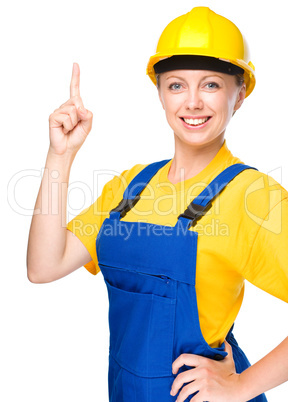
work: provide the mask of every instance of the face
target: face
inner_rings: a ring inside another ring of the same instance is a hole
[[[188,145],[199,146],[212,143],[219,141],[223,142],[224,132],[234,112],[239,109],[245,98],[245,83],[240,88],[236,83],[235,76],[231,76],[227,74],[203,70],[175,70],[160,74],[159,87],[159,97],[166,114],[167,120],[174,132],[176,142]]]

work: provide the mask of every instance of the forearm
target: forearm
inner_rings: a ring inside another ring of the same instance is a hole
[[[29,279],[33,281],[41,281],[42,276],[45,279],[51,267],[56,267],[63,256],[65,250],[66,240],[66,218],[67,196],[68,185],[71,166],[75,156],[71,154],[58,155],[54,153],[49,149],[47,156],[44,172],[33,214],[29,236],[27,254],[27,266]]]
[[[243,400],[249,400],[256,396],[285,382],[288,381],[288,336],[277,347],[256,363],[247,369],[240,375],[241,393],[243,396]]]

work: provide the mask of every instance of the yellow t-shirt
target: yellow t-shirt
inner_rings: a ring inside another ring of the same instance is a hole
[[[223,342],[239,311],[243,299],[245,279],[267,292],[287,302],[288,301],[288,192],[270,176],[253,169],[247,169],[238,174],[213,201],[211,209],[190,230],[198,231],[198,247],[196,269],[196,287],[200,324],[203,335],[210,346],[217,347]],[[139,221],[168,226],[175,225],[179,214],[183,212],[194,198],[222,171],[230,165],[243,162],[231,154],[225,140],[221,148],[211,162],[198,174],[192,178],[173,184],[167,178],[172,160],[159,170],[142,192],[140,201],[121,220],[134,222]],[[90,206],[69,222],[67,226],[85,245],[91,256],[92,261],[84,266],[95,275],[100,271],[97,260],[95,244],[97,235],[104,220],[123,198],[123,192],[129,183],[146,165],[139,164],[115,177],[104,186],[101,196]]]

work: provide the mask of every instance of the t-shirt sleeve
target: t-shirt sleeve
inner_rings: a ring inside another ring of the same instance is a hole
[[[121,178],[125,173],[124,171],[120,176],[116,176],[111,180],[105,184],[101,194],[94,203],[82,211],[74,218],[68,222],[67,227],[75,236],[77,236],[87,249],[91,257],[91,260],[88,264],[84,265],[89,272],[95,275],[100,271],[98,264],[95,245],[97,235],[103,222],[113,207],[115,197],[120,190],[121,184]]]
[[[288,197],[285,197],[270,209],[269,213],[262,221],[257,230],[251,247],[249,256],[243,269],[243,276],[250,282],[261,289],[282,300],[288,303]]]
[[[110,211],[117,206],[122,199],[125,189],[136,174],[140,172],[146,165],[138,164],[128,170],[123,171],[119,176],[115,176],[108,182],[104,186],[101,194],[94,203],[82,211],[66,225],[67,229],[69,230],[77,236],[87,249],[91,257],[91,261],[84,265],[87,270],[95,276],[100,271],[96,251],[96,238],[103,222],[109,215]]]

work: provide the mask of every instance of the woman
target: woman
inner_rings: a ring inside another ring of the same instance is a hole
[[[288,216],[288,192],[270,177],[269,179],[255,168],[244,164],[228,150],[224,136],[229,121],[255,86],[254,66],[244,55],[246,51],[241,33],[233,23],[205,7],[197,7],[167,25],[160,38],[156,55],[150,58],[147,72],[158,88],[159,97],[175,139],[175,153],[173,158],[148,165],[137,165],[108,182],[96,202],[63,227],[67,194],[62,192],[62,213],[53,215],[53,207],[61,205],[59,195],[49,191],[50,183],[68,183],[70,169],[75,156],[91,129],[93,114],[84,108],[79,89],[79,66],[74,64],[70,90],[71,98],[50,115],[50,142],[45,171],[35,208],[39,208],[44,197],[50,197],[51,214],[33,216],[29,238],[27,263],[30,282],[41,283],[56,280],[84,265],[93,275],[101,271],[108,289],[110,337],[109,364],[109,399],[116,402],[187,401],[266,401],[264,392],[288,380],[288,338],[252,367],[232,334],[233,323],[239,311],[243,297],[245,279],[282,300],[288,301],[288,280],[287,225],[279,226]],[[274,193],[269,194],[272,180]]]

